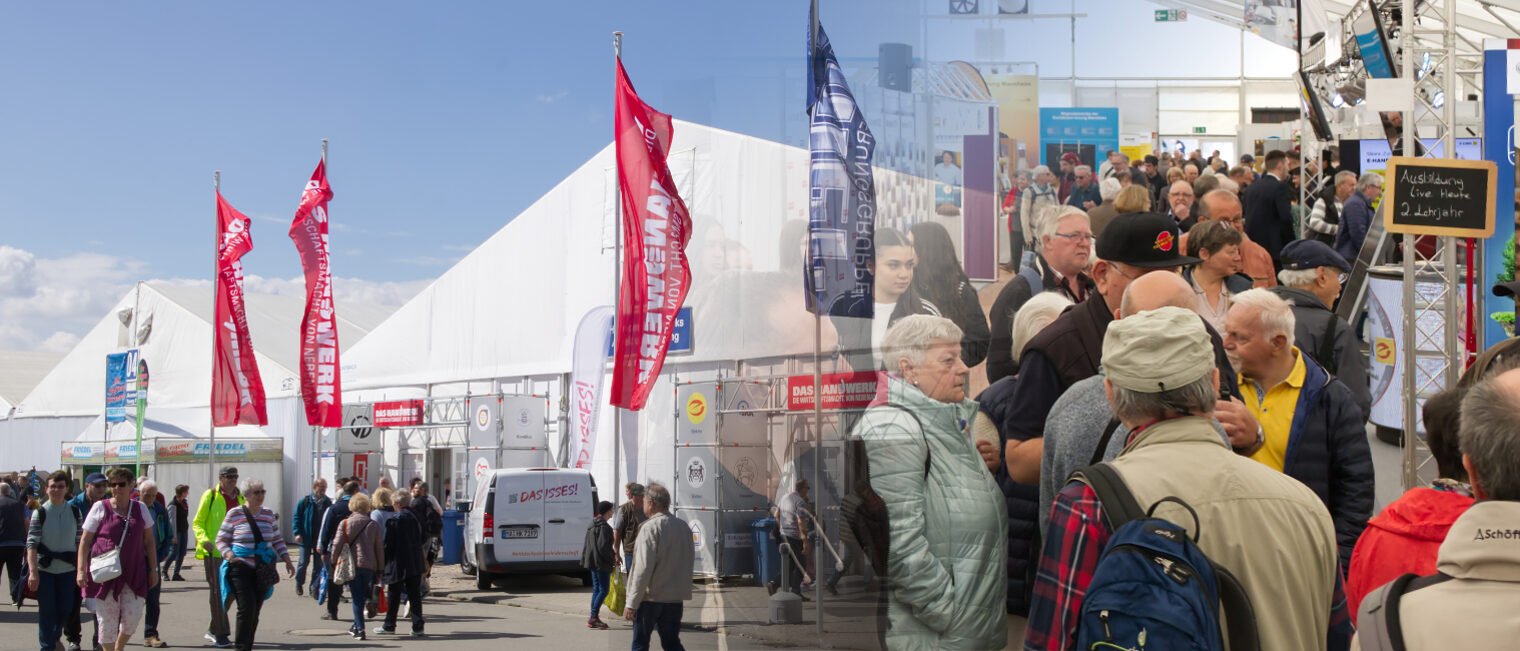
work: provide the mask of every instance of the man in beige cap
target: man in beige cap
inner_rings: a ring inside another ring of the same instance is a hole
[[[1196,313],[1177,307],[1164,307],[1111,323],[1104,336],[1102,360],[1106,390],[1113,412],[1130,431],[1121,454],[1111,464],[1143,510],[1167,496],[1177,497],[1192,507],[1198,520],[1171,502],[1156,507],[1155,515],[1189,529],[1206,555],[1240,580],[1254,605],[1262,649],[1312,649],[1345,648],[1352,632],[1338,578],[1335,532],[1328,512],[1314,494],[1298,482],[1232,452],[1212,424],[1219,381],[1208,334]],[[1073,647],[1082,599],[1113,529],[1093,490],[1079,478],[1067,484],[1055,500],[1038,572],[1026,632],[1025,649],[1068,649]]]

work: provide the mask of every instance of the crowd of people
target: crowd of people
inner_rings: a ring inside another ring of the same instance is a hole
[[[1252,639],[1268,649],[1348,649],[1366,612],[1378,612],[1376,641],[1402,626],[1407,649],[1447,646],[1493,648],[1520,632],[1511,616],[1479,617],[1441,596],[1520,595],[1513,578],[1520,555],[1486,539],[1514,539],[1515,502],[1520,496],[1520,371],[1498,363],[1458,392],[1432,398],[1423,414],[1443,478],[1431,489],[1414,489],[1374,518],[1374,472],[1366,426],[1370,413],[1369,358],[1357,329],[1333,311],[1364,242],[1381,188],[1381,176],[1338,171],[1333,155],[1300,167],[1295,156],[1272,152],[1230,168],[1221,160],[1110,157],[1096,172],[1068,153],[1059,159],[1059,174],[1044,166],[1016,174],[1002,205],[1012,240],[1006,278],[986,316],[968,308],[956,273],[928,279],[919,242],[936,247],[934,238],[878,231],[875,320],[852,331],[835,318],[848,364],[885,375],[884,389],[851,430],[863,450],[851,495],[853,515],[841,525],[861,555],[882,557],[882,645],[891,649],[1003,648],[1008,641],[1005,612],[1028,616],[1023,645],[1028,649],[1145,648],[1140,604],[1114,606],[1111,580],[1127,570],[1108,541],[1145,540],[1146,532],[1168,531],[1216,569],[1198,576],[1223,601],[1228,625],[1200,623],[1199,638]],[[989,387],[970,399],[968,369],[984,361]],[[1151,647],[1168,648],[1166,633],[1152,630]],[[1299,184],[1310,184],[1308,206],[1298,205]],[[1250,619],[1229,607],[1255,606]],[[1405,618],[1383,613],[1390,602]]]
[[[423,597],[428,593],[427,579],[440,547],[442,509],[419,477],[406,490],[395,490],[384,480],[372,496],[362,493],[359,478],[342,478],[337,502],[328,497],[326,480],[315,481],[288,524],[294,540],[285,541],[276,512],[265,506],[267,490],[260,478],[240,478],[237,467],[221,467],[216,485],[206,490],[192,509],[188,500],[189,486],[180,484],[167,499],[153,480],[122,467],[85,476],[76,495],[73,476],[63,470],[39,477],[41,492],[0,481],[0,562],[7,566],[13,604],[29,598],[38,602],[38,649],[124,649],[142,623],[144,647],[168,647],[159,632],[161,585],[169,581],[184,581],[181,571],[188,549],[204,564],[210,615],[205,641],[215,648],[253,649],[263,602],[272,598],[282,565],[298,596],[307,594],[327,604],[323,618],[335,620],[345,585],[352,608],[350,633],[357,639],[366,639],[365,621],[376,618],[376,603],[382,591],[390,606],[375,635],[396,635],[397,617],[410,617],[412,636],[424,635]],[[92,635],[86,640],[80,611],[94,612]],[[299,568],[293,558],[291,546],[299,547]],[[227,615],[236,606],[235,627]]]

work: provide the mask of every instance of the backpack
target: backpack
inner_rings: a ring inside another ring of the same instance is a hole
[[[1231,651],[1256,651],[1259,647],[1255,618],[1250,601],[1239,581],[1224,568],[1214,563],[1196,546],[1197,536],[1190,537],[1186,529],[1153,514],[1160,504],[1172,501],[1193,515],[1197,532],[1202,524],[1193,508],[1177,497],[1169,496],[1143,510],[1112,465],[1105,462],[1082,469],[1072,476],[1088,484],[1098,496],[1113,532],[1096,565],[1080,609],[1077,630],[1077,648],[1084,650],[1136,650],[1147,649],[1221,651],[1226,647],[1220,621],[1221,609],[1226,616]]]
[[[850,441],[855,467],[855,475],[858,479],[854,488],[861,501],[852,522],[848,523],[857,540],[867,553],[876,577],[887,577],[888,544],[890,527],[886,502],[871,488],[869,465],[863,439],[855,438]],[[897,409],[912,417],[922,436],[923,424],[913,412],[899,405],[885,403],[877,406]],[[932,453],[928,453],[926,437],[926,456],[923,475],[927,479],[932,461]]]
[[[1448,575],[1438,574],[1421,577],[1414,574],[1406,574],[1370,593],[1361,602],[1357,629],[1360,648],[1369,651],[1402,651],[1406,649],[1401,626],[1400,609],[1401,598],[1409,592],[1441,583],[1452,578]]]

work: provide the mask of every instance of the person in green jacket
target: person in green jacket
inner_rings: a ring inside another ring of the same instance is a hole
[[[960,355],[961,330],[948,318],[916,314],[902,319],[889,328],[880,346],[888,371],[886,405],[875,405],[866,411],[852,434],[863,442],[872,490],[885,502],[887,520],[885,572],[888,605],[884,645],[892,650],[1003,649],[1007,641],[1005,564],[1007,519],[1005,501],[987,466],[1000,461],[995,444],[974,444],[969,430],[979,406],[966,396],[967,369]]]
[[[226,606],[221,597],[222,592],[219,580],[222,558],[215,548],[215,540],[228,510],[245,502],[237,488],[238,472],[237,467],[227,466],[220,471],[218,485],[206,491],[200,498],[192,524],[196,547],[196,558],[203,561],[210,590],[209,595],[211,615],[210,626],[205,638],[217,648],[230,648],[232,644]]]

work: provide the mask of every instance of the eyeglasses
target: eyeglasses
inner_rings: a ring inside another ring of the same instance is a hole
[[[1343,273],[1339,273],[1338,276],[1338,284],[1344,284],[1349,274]]]
[[[1095,235],[1088,233],[1054,233],[1054,236],[1076,241],[1080,243],[1084,243],[1095,240]]]
[[[262,495],[266,494],[266,490],[262,489],[252,490],[246,491],[246,494],[251,495]]]

